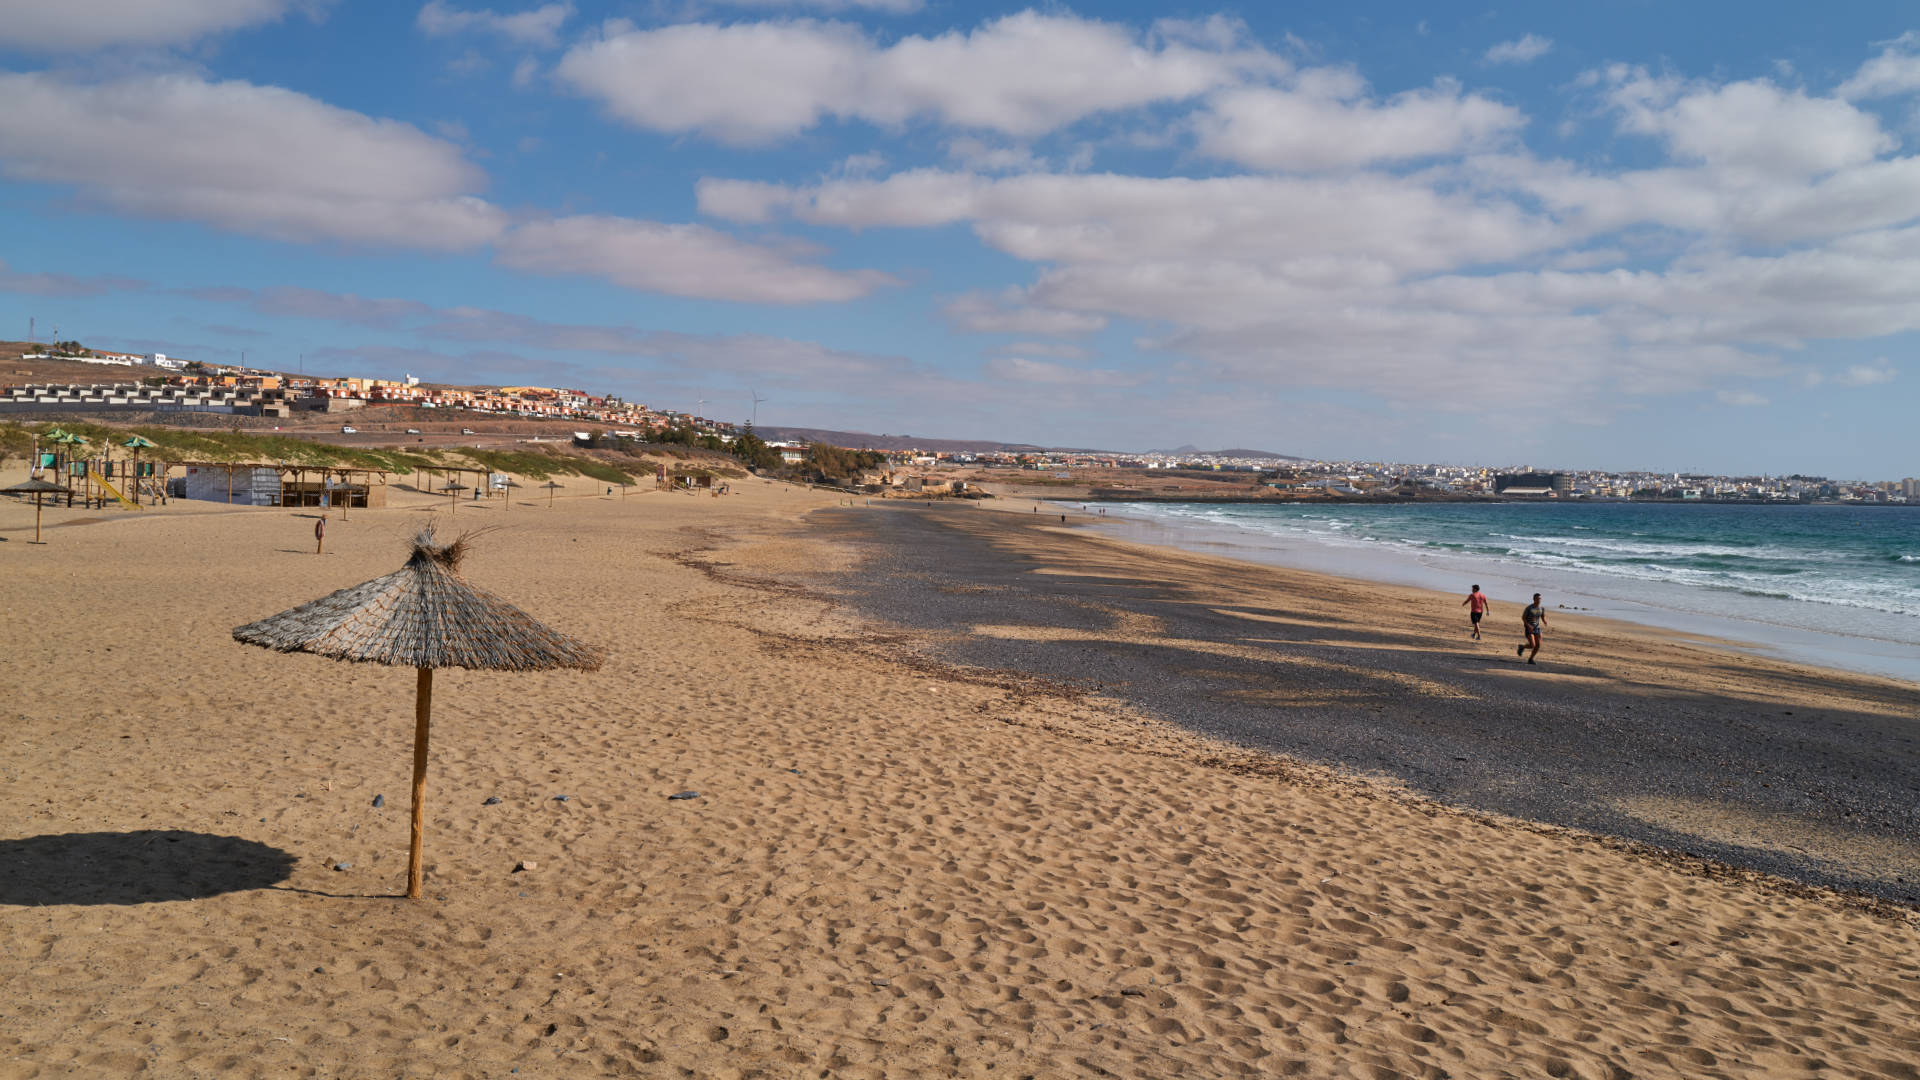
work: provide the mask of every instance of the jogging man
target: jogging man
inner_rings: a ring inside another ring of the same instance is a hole
[[[1481,640],[1480,625],[1483,617],[1491,608],[1486,595],[1480,591],[1480,587],[1476,584],[1471,587],[1470,595],[1463,601],[1463,606],[1470,606],[1471,636],[1473,640]]]
[[[1516,656],[1527,655],[1528,664],[1534,664],[1541,645],[1546,620],[1541,594],[1535,593],[1533,597],[1532,604],[1523,610],[1522,618],[1526,641],[1517,648]],[[1530,647],[1531,655],[1527,654]]]

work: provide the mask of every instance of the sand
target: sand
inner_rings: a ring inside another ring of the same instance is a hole
[[[837,499],[752,480],[725,499],[658,493],[460,511],[456,525],[498,524],[465,566],[468,579],[609,650],[603,672],[437,676],[425,901],[403,902],[412,675],[239,646],[230,628],[394,568],[428,509],[399,505],[331,523],[322,557],[298,511],[173,507],[142,516],[61,511],[44,547],[29,547],[32,508],[0,507],[9,639],[1,665],[11,713],[0,784],[0,1076],[963,1076],[1920,1076],[1920,926],[1905,912],[1422,800],[1387,786],[1209,741],[1136,713],[1115,698],[934,659],[916,634],[858,619],[807,584],[827,571],[886,573],[805,520]]]

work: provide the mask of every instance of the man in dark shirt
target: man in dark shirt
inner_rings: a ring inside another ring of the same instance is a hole
[[[1535,593],[1531,605],[1522,610],[1522,618],[1526,641],[1517,648],[1517,656],[1526,655],[1528,664],[1533,664],[1541,647],[1542,637],[1545,627],[1545,614],[1541,594]],[[1530,647],[1532,655],[1527,655]]]

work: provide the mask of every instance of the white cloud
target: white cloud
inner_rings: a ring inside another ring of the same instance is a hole
[[[551,3],[529,10],[512,14],[457,9],[439,0],[430,0],[418,13],[416,22],[420,30],[430,36],[447,36],[475,32],[491,33],[525,46],[552,47],[558,44],[560,29],[573,12],[572,3]]]
[[[1547,54],[1554,44],[1552,39],[1529,33],[1518,39],[1497,43],[1485,52],[1484,59],[1489,64],[1527,64]]]
[[[695,132],[736,144],[766,143],[797,135],[832,117],[894,127],[919,119],[1020,137],[1037,136],[1101,112],[1188,100],[1256,73],[1277,74],[1288,66],[1267,51],[1244,44],[1235,24],[1163,22],[1145,37],[1120,24],[1026,11],[984,23],[970,33],[953,31],[933,37],[908,36],[884,46],[851,24],[803,20],[722,25],[697,22],[641,31],[612,25],[604,39],[571,48],[556,69],[562,82],[603,103],[614,116],[640,127],[667,132]]]
[[[984,366],[985,373],[991,378],[1023,383],[1069,386],[1127,387],[1141,385],[1147,378],[1138,374],[1112,370],[1082,368],[1016,356],[993,358]]]
[[[1836,96],[1851,100],[1872,99],[1907,94],[1920,89],[1920,46],[1920,34],[1910,32],[1883,44],[1883,50],[1879,56],[1869,59],[1848,79],[1836,89]]]
[[[1605,74],[1605,97],[1621,116],[1622,131],[1660,137],[1674,158],[1720,168],[1749,170],[1769,175],[1813,176],[1865,163],[1897,147],[1897,140],[1882,130],[1876,118],[1839,99],[1810,97],[1800,90],[1783,88],[1766,80],[1750,80],[1709,87],[1650,76],[1638,69],[1614,67]]]
[[[1832,377],[1834,382],[1842,386],[1857,388],[1884,384],[1893,381],[1898,374],[1885,357],[1877,359],[1870,364],[1860,364],[1852,365],[1840,373]]]
[[[74,276],[62,273],[16,271],[10,268],[4,259],[0,259],[0,292],[51,297],[87,297],[126,291],[140,291],[149,287],[147,282],[125,277],[109,275]]]
[[[868,11],[887,14],[907,14],[922,10],[925,0],[713,0],[713,2],[731,7],[766,9],[779,9],[800,8],[831,13],[851,11]]]
[[[1329,177],[1148,178],[1110,174],[1028,174],[999,178],[936,170],[911,170],[880,179],[833,180],[808,188],[708,179],[696,186],[701,213],[744,222],[765,222],[785,213],[807,223],[851,227],[929,227],[970,221],[987,244],[1025,260],[1049,263],[1110,263],[1125,267],[1177,260],[1196,266],[1268,261],[1301,282],[1389,282],[1396,272],[1440,270],[1520,258],[1553,248],[1565,238],[1555,223],[1506,203],[1436,190],[1428,179],[1375,174]]]
[[[1408,91],[1379,102],[1362,99],[1363,84],[1301,79],[1291,88],[1248,87],[1220,91],[1209,100],[1207,110],[1195,119],[1202,153],[1266,170],[1316,171],[1451,155],[1483,149],[1512,135],[1525,124],[1525,117],[1515,108],[1478,95],[1463,95],[1459,85],[1444,81],[1430,88]]]
[[[1718,390],[1715,395],[1720,402],[1727,405],[1739,407],[1757,407],[1769,404],[1769,399],[1757,393],[1747,390]]]
[[[481,188],[486,178],[451,144],[398,121],[378,119],[331,106],[293,91],[235,81],[210,82],[179,75],[148,76],[103,83],[77,83],[41,74],[0,74],[0,169],[16,179],[70,186],[89,199],[136,215],[196,221],[237,232],[298,241],[324,240],[457,251],[489,243],[506,223],[501,210],[467,193]]]
[[[953,325],[970,332],[1054,335],[1071,335],[1095,332],[1105,327],[1108,320],[1104,315],[1045,308],[1027,303],[1021,289],[1011,287],[997,295],[974,293],[954,298],[945,305],[943,313]]]
[[[600,276],[628,288],[677,296],[762,303],[795,304],[852,300],[896,282],[890,276],[874,271],[841,271],[802,261],[812,250],[751,243],[700,225],[672,224],[590,215],[531,222],[512,229],[498,245],[498,261],[514,268],[549,274],[582,274]]]
[[[997,356],[1042,356],[1063,359],[1085,360],[1092,356],[1091,350],[1083,346],[1064,342],[1028,341],[1018,341],[993,347],[990,351]]]
[[[324,5],[300,0],[166,0],[0,0],[0,45],[49,52],[74,52],[124,46],[181,46],[205,36],[275,21],[295,9],[317,10]]]

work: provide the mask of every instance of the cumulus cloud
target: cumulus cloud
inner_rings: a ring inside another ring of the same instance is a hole
[[[768,9],[804,9],[832,13],[862,11],[889,14],[909,14],[924,8],[924,0],[713,0],[722,5],[743,8]]]
[[[853,300],[896,282],[889,275],[869,270],[841,271],[800,260],[815,252],[801,247],[751,243],[707,227],[690,224],[668,224],[605,216],[583,215],[520,224],[498,244],[498,261],[514,268],[549,274],[583,274],[600,276],[628,288],[686,297],[783,304]]]
[[[1894,40],[1882,43],[1883,49],[1879,55],[1866,61],[1854,74],[1836,89],[1837,96],[1851,100],[1871,99],[1902,95],[1920,90],[1920,34],[1909,32]]]
[[[1884,384],[1893,381],[1898,374],[1885,357],[1877,359],[1870,364],[1860,364],[1852,365],[1833,377],[1833,381],[1841,386],[1857,388]]]
[[[486,371],[517,378],[555,363],[499,350],[508,347],[525,349],[542,356],[557,352],[598,354],[623,360],[645,360],[694,372],[752,375],[773,383],[804,384],[812,380],[913,378],[929,374],[906,357],[832,348],[821,343],[759,334],[693,334],[620,325],[561,323],[498,310],[468,306],[436,307],[412,299],[372,297],[296,287],[255,288],[224,286],[181,290],[181,295],[273,316],[309,318],[388,332],[403,332],[433,341],[488,346],[485,350],[454,355],[402,346],[362,347],[322,355],[389,369],[411,367],[418,372]],[[578,363],[570,360],[557,363],[578,374]]]
[[[1100,330],[1107,325],[1108,318],[1101,314],[1048,308],[1027,303],[1022,289],[1010,288],[997,295],[973,293],[954,298],[944,306],[943,313],[954,326],[970,332],[1057,335],[1085,334]]]
[[[1058,363],[1015,356],[990,359],[983,369],[990,378],[1023,383],[1084,387],[1127,387],[1141,385],[1147,378],[1141,374],[1103,369],[1075,367]]]
[[[287,240],[324,240],[436,250],[465,250],[490,242],[506,224],[504,212],[472,194],[486,179],[452,144],[402,122],[378,119],[331,106],[293,91],[236,81],[210,82],[182,75],[145,76],[102,83],[79,83],[43,74],[0,74],[0,170],[17,179],[69,186],[90,200],[141,216],[195,221],[232,231]]]
[[[1620,113],[1622,130],[1661,138],[1676,159],[1726,168],[1746,169],[1771,175],[1815,175],[1865,163],[1897,147],[1897,140],[1881,129],[1877,118],[1840,99],[1811,97],[1799,89],[1783,88],[1767,80],[1749,80],[1713,86],[1652,77],[1643,70],[1617,66],[1604,73],[1606,101]]]
[[[112,47],[185,45],[205,36],[273,22],[295,9],[318,11],[326,5],[310,0],[125,0],[0,0],[0,46],[50,52],[80,52]]]
[[[1623,134],[1649,138],[1657,154],[1647,167],[1614,171],[1538,158],[1519,149],[1446,151],[1417,173],[1355,163],[1343,172],[1187,178],[1029,171],[1013,175],[925,168],[791,185],[708,179],[696,188],[703,213],[744,222],[795,221],[853,229],[969,226],[986,246],[1034,265],[1029,283],[951,298],[943,312],[958,330],[1066,338],[1119,323],[1139,327],[1138,345],[1168,354],[1177,377],[1247,386],[1359,389],[1424,409],[1477,399],[1548,406],[1717,389],[1742,397],[1742,383],[1791,373],[1783,359],[1828,340],[1857,340],[1920,331],[1920,158],[1903,157],[1875,119],[1843,100],[1758,80],[1723,83],[1655,78],[1637,69],[1613,68],[1585,79]],[[1302,69],[1262,92],[1366,103],[1363,84],[1327,69]],[[1056,373],[1035,349],[996,349],[1001,379]],[[1891,377],[1891,365],[1867,365],[1830,378],[1866,386]],[[1517,381],[1508,376],[1516,356],[1552,377]]]
[[[1265,170],[1318,171],[1453,155],[1483,149],[1510,136],[1523,126],[1526,118],[1515,108],[1479,95],[1464,94],[1460,86],[1445,80],[1430,88],[1404,92],[1382,101],[1367,101],[1357,79],[1297,79],[1292,86],[1237,88],[1216,93],[1196,120],[1202,153]]]
[[[52,272],[31,272],[13,270],[4,260],[0,260],[0,292],[53,297],[90,297],[114,292],[139,291],[147,288],[149,283],[136,279],[113,275],[98,275],[78,276]]]
[[[182,290],[182,294],[195,299],[241,305],[256,313],[273,316],[305,318],[387,329],[397,329],[433,314],[433,307],[419,301],[399,299],[377,299],[298,287],[271,287],[257,290],[235,287],[213,287]]]
[[[831,118],[895,127],[917,119],[1025,138],[1043,134],[1097,113],[1192,99],[1257,73],[1278,73],[1289,65],[1269,52],[1243,42],[1238,26],[1217,20],[1205,23],[1161,22],[1146,36],[1117,23],[1026,11],[987,22],[970,32],[952,31],[932,37],[907,36],[884,46],[854,24],[805,20],[733,24],[691,23],[644,30],[612,26],[603,38],[567,51],[555,72],[562,83],[603,104],[613,116],[647,130],[701,134],[734,144],[764,144],[799,134]]]
[[[1529,33],[1518,39],[1497,43],[1485,52],[1484,59],[1489,64],[1527,64],[1547,54],[1553,47],[1553,39]]]
[[[552,47],[558,44],[560,29],[574,11],[571,3],[551,3],[529,10],[511,14],[457,9],[441,0],[430,0],[418,13],[416,23],[420,30],[430,36],[448,36],[478,32],[500,36],[521,45],[536,47]]]

